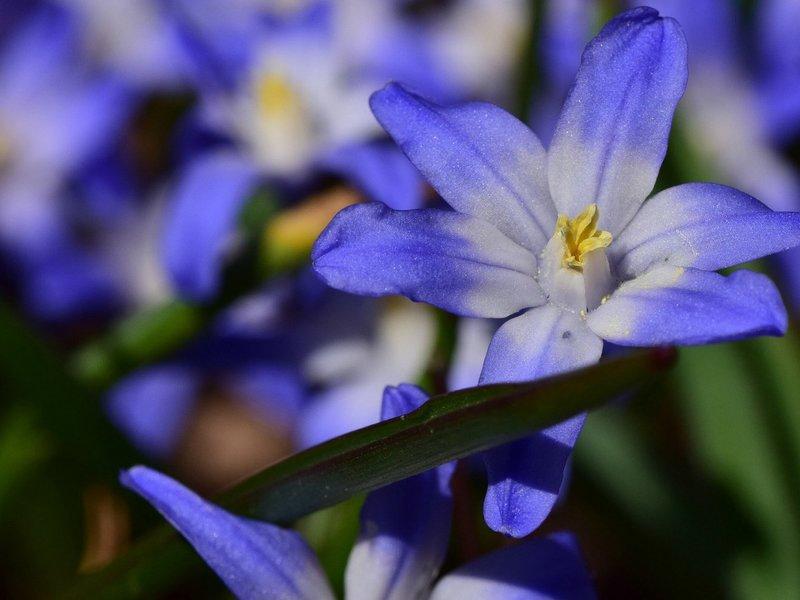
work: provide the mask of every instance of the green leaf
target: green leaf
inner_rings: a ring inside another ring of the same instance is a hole
[[[800,596],[800,572],[796,569],[800,559],[800,498],[797,487],[797,432],[791,429],[797,422],[797,362],[796,339],[785,338],[780,340],[762,339],[733,344],[690,349],[677,372],[684,390],[684,409],[696,453],[709,474],[728,488],[759,528],[760,541],[759,545],[740,548],[731,566],[729,583],[735,597],[783,598]]]
[[[218,499],[223,506],[270,522],[288,523],[300,517],[437,466],[513,440],[595,408],[618,396],[649,384],[674,362],[675,351],[659,350],[639,353],[606,362],[572,373],[528,383],[483,386],[436,396],[419,409],[407,415],[357,430],[294,455],[252,477]],[[150,586],[167,579],[160,569],[169,567],[175,576],[179,565],[192,564],[163,533],[157,533],[145,542],[147,550],[140,548],[107,569],[83,581],[72,594],[78,597],[129,597],[133,594],[154,593]]]
[[[3,382],[11,402],[30,408],[36,421],[47,433],[51,434],[59,452],[65,452],[77,462],[75,469],[88,479],[98,478],[114,480],[120,465],[136,459],[138,455],[110,425],[103,414],[98,397],[88,391],[65,371],[63,360],[35,335],[10,307],[0,302],[0,329],[3,333],[0,343],[0,378]]]
[[[47,437],[36,425],[31,407],[23,406],[15,406],[8,412],[0,423],[0,515],[8,515],[6,508],[9,498],[17,489],[24,480],[33,475],[37,466],[41,464],[50,454],[51,450],[48,445]]]

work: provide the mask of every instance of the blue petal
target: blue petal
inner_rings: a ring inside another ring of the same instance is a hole
[[[236,154],[220,151],[203,156],[188,166],[179,179],[165,227],[164,240],[165,266],[176,288],[181,295],[193,300],[205,300],[213,296],[218,286],[222,259],[226,244],[233,237],[239,212],[258,182],[258,173],[255,167]]]
[[[378,400],[381,390],[387,381],[378,381],[372,378],[365,378],[334,386],[311,399],[308,407],[301,413],[298,424],[297,441],[298,446],[303,448],[318,444],[349,432],[378,422],[380,415]]]
[[[535,279],[537,259],[535,255],[513,242],[487,222],[462,214],[433,209],[393,211],[378,203],[349,206],[336,216],[316,242],[312,255],[315,270],[332,287],[354,293],[373,296],[402,294],[416,301],[428,302],[452,312],[467,316],[502,317],[543,302],[543,296]]]
[[[169,458],[176,448],[195,402],[200,382],[191,369],[170,365],[165,365],[150,368],[135,373],[122,380],[108,394],[106,408],[111,421],[128,436],[137,447],[149,455],[162,460]]]
[[[583,49],[590,36],[592,21],[597,7],[589,0],[562,0],[546,4],[539,44],[541,71],[541,81],[531,103],[530,110],[530,121],[533,129],[547,147],[552,137],[561,108],[578,70]]]
[[[63,7],[47,4],[41,4],[30,10],[26,18],[21,21],[18,28],[4,41],[0,58],[0,104],[10,101],[18,102],[33,98],[48,91],[48,86],[56,81],[67,72],[71,62],[75,58],[79,42],[77,24],[72,15]]]
[[[574,536],[566,533],[556,533],[544,538],[535,538],[492,553],[475,560],[445,576],[434,589],[431,600],[475,600],[487,598],[494,600],[555,600],[566,599],[573,600],[592,599],[596,597],[591,581]]]
[[[618,275],[629,279],[642,273],[655,263],[709,270],[715,270],[739,264],[800,245],[800,213],[774,212],[754,198],[733,188],[717,184],[693,183],[670,188],[656,195],[645,204],[610,248]]]
[[[435,104],[407,91],[398,84],[390,84],[370,98],[370,106],[381,124],[445,200],[457,211],[484,219],[518,243],[534,251],[540,250],[552,234],[556,215],[547,190],[545,152],[540,142],[528,127],[498,107],[484,103],[469,103],[445,107]]]
[[[46,249],[50,255],[44,258],[40,257],[37,264],[29,266],[22,274],[22,293],[25,306],[34,316],[45,321],[58,322],[85,317],[110,314],[119,309],[121,305],[119,290],[109,270],[93,257],[66,243]]]
[[[716,273],[670,266],[663,266],[654,268],[637,278],[622,284],[609,300],[588,315],[587,324],[596,334],[613,343],[630,346],[652,346],[674,344],[691,345],[733,340],[762,335],[783,335],[787,327],[787,315],[779,294],[771,280],[763,275],[744,270],[726,277]]]
[[[397,386],[389,386],[384,390],[381,409],[381,420],[387,420],[405,415],[419,408],[427,401],[429,396],[422,389],[417,386],[409,384],[401,384]]]
[[[774,256],[774,260],[779,270],[779,276],[778,280],[787,302],[792,309],[797,310],[800,306],[800,246]]]
[[[800,130],[800,48],[797,42],[800,37],[800,4],[794,0],[765,0],[758,4],[758,40],[761,54],[760,87],[762,106],[762,114],[772,138],[779,142],[790,141]]]
[[[360,332],[352,326],[358,326],[365,313],[377,307],[360,304],[352,307],[352,296],[348,299],[352,309],[359,308],[359,314],[347,316],[344,311],[339,311],[339,321],[348,325],[349,331],[340,331],[338,341],[326,341],[305,361],[305,374],[314,381],[330,387],[312,399],[301,415],[298,430],[300,445],[304,447],[318,443],[360,427],[375,423],[381,418],[380,399],[384,396],[384,409],[387,405],[386,384],[417,379],[424,369],[432,352],[435,335],[435,319],[427,307],[404,301],[383,309],[369,331]],[[322,323],[323,328],[331,334],[337,322],[330,312],[325,311],[329,324]],[[336,309],[335,304],[327,303],[328,308]],[[317,319],[317,329],[321,322]]]
[[[733,65],[738,59],[738,36],[740,32],[737,26],[738,8],[728,0],[649,0],[647,5],[655,9],[665,16],[674,18],[680,25],[688,42],[690,70],[693,74],[690,86],[701,78],[694,79],[695,69],[714,63],[716,68],[722,67],[727,68]]]
[[[460,81],[449,64],[443,58],[441,50],[436,47],[434,36],[418,23],[403,22],[394,15],[389,15],[390,23],[382,23],[375,28],[380,28],[380,36],[375,34],[364,59],[363,69],[378,81],[385,82],[391,80],[398,81],[430,98],[442,102],[466,97],[470,95],[464,87],[466,82]],[[392,7],[385,12],[397,11],[397,7]]]
[[[270,45],[281,45],[286,36],[329,36],[331,24],[331,8],[328,2],[311,2],[308,7],[285,15],[278,10],[271,10],[269,3],[249,2],[231,2],[227,0],[166,0],[167,14],[184,47],[187,61],[194,71],[200,88],[205,91],[232,91],[243,83],[248,71]]]
[[[192,70],[201,89],[212,89],[231,90],[236,86],[246,71],[259,38],[264,31],[255,11],[255,4],[214,0],[164,0],[163,4],[168,22],[175,32],[185,56],[185,61]]]
[[[460,319],[456,336],[456,345],[447,380],[449,390],[458,390],[478,385],[483,364],[494,330],[492,322],[484,319]]]
[[[244,366],[228,377],[227,382],[233,390],[257,410],[263,414],[264,418],[288,427],[294,424],[306,399],[306,394],[301,376],[296,369],[289,366],[273,364],[254,364]]]
[[[450,463],[372,492],[367,498],[361,512],[361,533],[349,558],[346,573],[346,596],[350,599],[403,599],[424,597],[444,558],[448,544],[452,511],[452,496],[449,486],[455,464]],[[406,384],[393,388],[387,388],[384,394],[382,413],[384,419],[399,416],[417,408],[425,402],[427,395],[415,386]]]
[[[78,168],[95,153],[103,151],[120,136],[120,129],[134,108],[134,95],[120,79],[106,75],[88,75],[79,55],[80,43],[74,17],[60,7],[42,5],[32,12],[5,47],[0,59],[0,112],[6,120],[21,115],[8,129],[16,146],[13,160],[29,168],[50,171]]]
[[[484,505],[484,516],[490,528],[516,537],[525,536],[538,527],[548,515],[559,496],[566,464],[582,427],[585,416],[581,415],[528,437],[491,450],[484,455],[489,482],[489,487]],[[494,336],[489,348],[480,383],[510,382],[538,379],[592,364],[599,360],[602,350],[602,341],[586,327],[579,317],[551,305],[547,305],[529,311],[505,323]]]
[[[401,210],[420,208],[423,202],[424,190],[422,178],[417,170],[397,148],[380,143],[354,144],[336,150],[328,155],[321,161],[320,166],[349,180],[372,200],[379,201],[394,209]]]
[[[686,42],[676,21],[661,17],[652,9],[641,7],[622,14],[609,22],[585,50],[575,84],[564,105],[548,155],[548,173],[551,193],[559,212],[575,217],[588,203],[598,203],[601,226],[616,236],[628,222],[652,189],[665,153],[674,110],[684,91],[687,79]]]
[[[298,534],[269,524],[235,516],[207,502],[169,477],[142,466],[137,466],[121,474],[121,482],[151,503],[190,543],[237,597],[248,600],[283,598],[290,600],[316,600],[333,599],[332,594],[314,554]]]

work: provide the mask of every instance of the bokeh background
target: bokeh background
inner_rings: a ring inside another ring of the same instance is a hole
[[[442,103],[476,98],[498,103],[528,123],[546,144],[585,43],[609,17],[635,3],[587,0],[3,0],[0,7],[0,552],[0,597],[49,598],[68,593],[77,575],[98,572],[161,520],[115,481],[119,469],[141,462],[160,468],[209,496],[294,451],[378,420],[381,389],[407,380],[439,392],[475,384],[493,323],[463,320],[399,299],[372,300],[327,290],[307,266],[311,244],[336,211],[353,203],[380,201],[402,209],[441,202],[383,134],[368,109],[369,94],[395,79]],[[795,317],[800,309],[800,253],[749,266],[770,273],[780,285],[793,321],[788,336],[681,350],[679,364],[667,379],[592,415],[577,446],[564,499],[543,529],[576,531],[602,598],[800,598],[800,340]],[[648,4],[680,20],[689,41],[690,77],[657,189],[685,181],[718,181],[744,189],[776,210],[800,210],[800,1],[654,0]],[[457,564],[507,542],[481,522],[482,470],[464,460],[454,480],[456,516],[448,565]],[[299,526],[337,583],[357,530],[358,498],[303,519]],[[141,597],[225,598],[223,585],[198,560],[186,575],[169,576]]]

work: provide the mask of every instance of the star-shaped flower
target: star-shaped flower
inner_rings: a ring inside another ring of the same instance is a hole
[[[399,212],[378,204],[354,206],[341,211],[318,240],[313,255],[316,271],[333,287],[364,295],[402,294],[464,316],[508,318],[492,339],[481,375],[482,383],[534,379],[592,364],[600,359],[604,340],[621,345],[701,344],[765,334],[782,335],[787,325],[785,310],[774,284],[763,275],[741,270],[727,277],[713,271],[800,245],[800,213],[775,213],[755,199],[730,187],[707,183],[685,184],[661,191],[648,200],[665,154],[674,110],[687,84],[686,44],[678,23],[642,6],[615,17],[586,48],[574,86],[566,100],[548,151],[525,125],[496,106],[479,102],[440,107],[392,83],[370,99],[374,115],[453,210],[428,209]],[[483,510],[491,528],[516,536],[526,535],[541,523],[557,499],[565,465],[584,421],[580,416],[486,455],[490,487]]]

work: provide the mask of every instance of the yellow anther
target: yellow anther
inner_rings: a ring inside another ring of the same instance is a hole
[[[299,98],[285,77],[275,72],[269,72],[260,78],[257,84],[258,105],[263,115],[267,117],[279,117],[298,107],[299,103]]]
[[[598,249],[608,247],[613,239],[609,232],[596,229],[599,216],[597,205],[593,203],[587,206],[579,215],[572,219],[562,213],[558,215],[556,230],[562,240],[564,245],[563,266],[582,272],[586,254]]]

